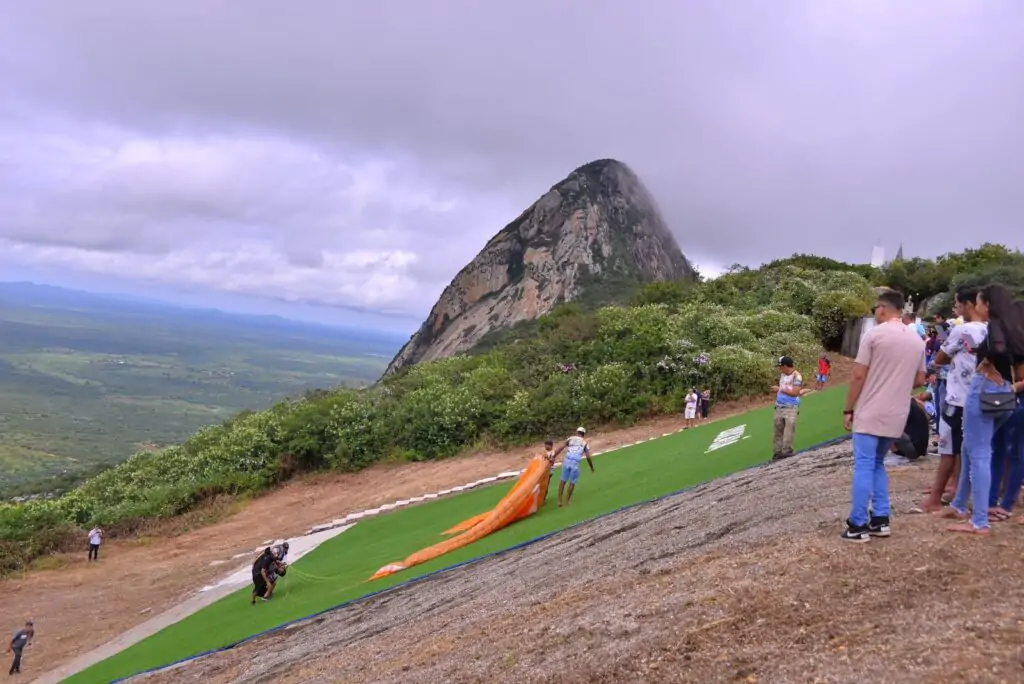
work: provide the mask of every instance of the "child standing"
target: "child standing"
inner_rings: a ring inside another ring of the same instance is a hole
[[[822,352],[819,358],[816,379],[816,390],[822,390],[830,377],[831,363],[825,352]]]

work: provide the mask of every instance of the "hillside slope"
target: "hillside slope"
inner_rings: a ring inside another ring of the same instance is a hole
[[[578,300],[587,295],[600,299],[597,290],[636,284],[693,277],[694,273],[661,216],[653,198],[633,171],[616,160],[598,160],[578,168],[546,193],[514,221],[495,235],[474,259],[459,272],[437,301],[424,323],[389,364],[387,374],[419,362],[448,357],[468,349],[486,333],[541,316],[561,302]]]
[[[519,468],[535,453],[535,446],[474,453],[450,459],[412,463],[380,463],[357,473],[331,473],[299,478],[250,502],[224,504],[220,501],[177,519],[151,522],[126,539],[112,539],[102,547],[104,560],[98,564],[87,563],[84,553],[61,554],[40,561],[40,567],[54,568],[0,581],[5,607],[13,615],[32,615],[50,637],[34,645],[33,660],[51,670],[108,643],[134,627],[175,606],[199,588],[220,578],[235,562],[233,555],[247,552],[268,539],[301,535],[311,526],[356,511],[451,487],[507,470]],[[677,413],[624,429],[604,430],[594,425],[589,441],[596,452],[611,449],[678,429],[681,419]],[[767,404],[772,399],[766,394],[759,398],[717,404],[712,414],[712,422]],[[836,361],[834,380],[840,384],[850,377],[852,363],[839,357]],[[181,573],[182,554],[188,555],[190,572]],[[84,591],[92,598],[88,603],[80,600]]]
[[[896,536],[860,547],[837,539],[848,500],[850,449],[848,441],[799,458],[729,477],[689,492],[583,524],[538,544],[383,594],[301,625],[146,679],[150,682],[416,682],[465,681],[656,682],[660,681],[839,682],[1019,681],[1023,586],[1014,579],[1024,545],[1024,530],[1015,525],[1002,525],[991,539],[949,535],[931,516],[897,515],[911,506],[932,474],[930,462],[892,469]]]

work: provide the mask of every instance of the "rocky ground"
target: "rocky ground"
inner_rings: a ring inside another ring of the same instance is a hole
[[[1021,581],[1024,526],[1002,522],[989,538],[950,534],[931,516],[908,514],[933,473],[934,459],[893,469],[894,536],[858,546],[838,539],[847,508],[851,456],[849,442],[733,476],[690,492],[584,524],[540,543],[385,594],[276,634],[144,679],[147,684],[167,682],[566,682],[899,682],[1024,682],[1024,586]]]

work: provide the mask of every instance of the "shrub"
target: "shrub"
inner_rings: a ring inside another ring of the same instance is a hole
[[[616,362],[602,365],[591,371],[583,372],[576,377],[573,393],[574,403],[581,418],[603,422],[615,421],[620,422],[632,421],[643,408],[644,402],[638,391],[638,379],[634,370],[625,363]]]

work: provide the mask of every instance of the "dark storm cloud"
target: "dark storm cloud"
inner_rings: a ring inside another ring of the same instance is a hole
[[[93,269],[111,267],[121,250],[162,255],[152,268],[245,291],[250,270],[273,269],[261,292],[305,297],[358,306],[404,306],[422,314],[446,282],[493,234],[575,166],[600,157],[615,157],[632,165],[652,190],[684,249],[699,262],[721,266],[807,251],[863,262],[880,238],[891,252],[902,241],[908,254],[930,255],[991,239],[1020,246],[1022,117],[1024,113],[1024,2],[700,2],[526,1],[501,5],[468,1],[345,3],[198,2],[148,3],[109,0],[101,3],[48,2],[8,3],[0,13],[0,93],[8,108],[0,111],[0,173],[5,174],[0,205],[12,217],[0,226],[0,237],[21,246],[22,259],[61,259]],[[366,294],[366,273],[377,276],[375,296]]]

